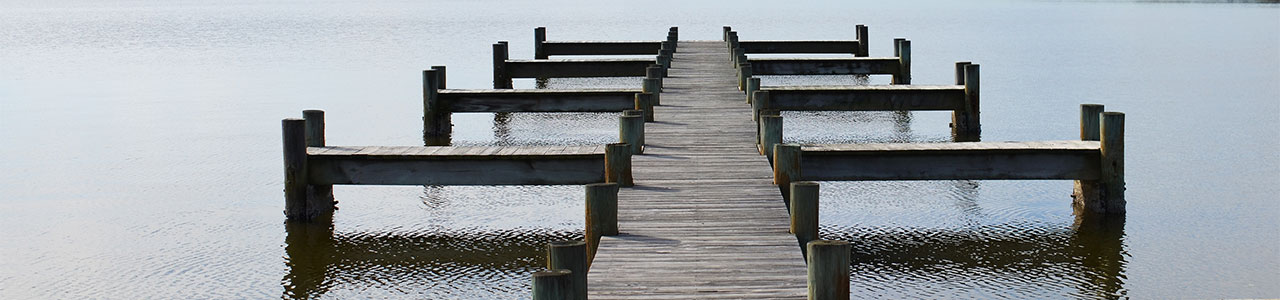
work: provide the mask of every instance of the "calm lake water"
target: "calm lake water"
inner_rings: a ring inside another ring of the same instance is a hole
[[[279,121],[312,107],[328,111],[328,142],[335,145],[420,145],[420,69],[447,64],[450,88],[490,87],[490,44],[509,39],[513,58],[532,58],[532,27],[548,26],[550,40],[662,39],[668,26],[680,26],[682,39],[718,39],[721,25],[732,25],[744,39],[853,39],[856,22],[870,25],[872,56],[891,56],[894,36],[912,39],[914,84],[950,84],[955,60],[982,64],[984,141],[1077,139],[1079,103],[1101,103],[1127,114],[1128,217],[1121,224],[1075,228],[1070,203],[1071,181],[955,181],[823,183],[822,236],[854,242],[853,293],[857,298],[1199,298],[1280,297],[1280,84],[1280,6],[1248,4],[1022,2],[911,2],[894,4],[754,1],[695,5],[680,1],[579,2],[559,1],[57,1],[12,0],[0,2],[0,242],[0,298],[497,298],[527,298],[529,274],[540,267],[546,241],[581,237],[583,225],[582,187],[337,187],[340,208],[329,227],[284,224]],[[615,140],[616,119],[602,114],[511,114],[495,122],[492,114],[455,115],[457,145],[597,144]],[[947,141],[947,113],[788,113],[788,142]],[[551,87],[638,85],[638,79],[552,81]],[[769,77],[765,85],[822,83],[850,78]],[[872,76],[869,84],[887,84],[887,77]]]

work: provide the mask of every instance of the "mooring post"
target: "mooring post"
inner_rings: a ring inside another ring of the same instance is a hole
[[[433,66],[429,69],[436,71],[437,80],[438,84],[437,89],[447,89],[446,84],[446,66]]]
[[[512,80],[508,74],[505,65],[508,58],[508,44],[505,40],[500,42],[493,44],[493,66],[494,88],[497,89],[508,89],[512,88]]]
[[[652,64],[646,68],[646,74],[645,78],[650,78],[658,80],[658,84],[660,87],[663,86],[663,82],[662,69],[663,67],[657,64]]]
[[[660,98],[661,100],[660,80],[653,78],[644,78],[642,84],[642,93],[651,94],[652,105],[661,105]]]
[[[754,92],[760,90],[761,83],[761,79],[757,77],[748,78],[746,94],[747,95],[746,100],[747,103],[750,104],[752,103],[752,99],[754,96]]]
[[[734,63],[739,66],[743,63],[747,62],[745,51],[746,50],[740,47],[736,47],[733,49],[734,59]]]
[[[851,257],[851,245],[846,241],[816,240],[808,243],[805,249],[807,253],[806,259],[808,267],[808,299],[834,299],[845,300],[850,299],[849,284]]]
[[[961,142],[966,142],[979,141],[981,133],[980,110],[980,78],[979,73],[980,69],[979,65],[966,62],[961,62],[956,64],[957,72],[963,72],[963,76],[957,78],[957,83],[962,84],[965,88],[964,106],[961,110],[953,111],[952,133],[954,141]]]
[[[895,54],[899,60],[898,72],[893,75],[892,80],[892,84],[911,84],[910,59],[910,41],[903,38],[897,38],[895,41]]]
[[[616,182],[619,186],[626,187],[630,187],[634,185],[632,176],[631,163],[631,156],[630,145],[623,143],[611,143],[606,146],[606,182]]]
[[[1100,183],[1102,187],[1102,199],[1106,203],[1102,206],[1107,214],[1124,214],[1126,210],[1124,170],[1124,138],[1125,114],[1120,112],[1104,112],[1101,116],[1100,137],[1102,166]]]
[[[772,152],[773,146],[782,142],[783,134],[783,118],[772,110],[767,110],[766,112],[762,112],[760,126],[760,146],[761,154],[765,155],[768,161],[772,162],[774,154]]]
[[[283,156],[285,176],[284,184],[285,198],[285,214],[288,220],[308,221],[320,214],[308,207],[307,194],[308,187],[307,174],[307,158],[306,123],[305,119],[290,118],[282,120],[283,144]]]
[[[546,27],[536,27],[534,30],[534,37],[535,59],[547,59],[548,57],[543,45],[546,40]]]
[[[654,115],[652,99],[652,94],[646,93],[635,93],[635,99],[634,109],[642,111],[644,118],[645,122],[654,122]]]
[[[855,27],[858,44],[858,48],[855,54],[856,57],[869,57],[869,42],[868,26],[861,24],[857,24]]]
[[[619,234],[617,219],[617,199],[620,186],[616,183],[594,183],[585,186],[586,214],[585,242],[587,243],[588,259],[588,267],[594,256],[601,236],[613,236]]]
[[[762,111],[760,110],[770,109],[769,104],[770,104],[769,93],[768,91],[756,91],[753,97],[752,107],[753,109],[753,121],[759,122]]]
[[[661,73],[662,77],[667,77],[668,71],[671,65],[672,56],[661,54],[657,56],[656,61],[661,67],[662,72]]]
[[[635,154],[642,154],[644,143],[644,121],[643,112],[636,110],[626,110],[619,118],[619,136],[620,142],[630,145],[630,153]]]
[[[729,33],[732,29],[731,26],[723,26],[722,31],[722,40],[726,42],[728,42],[728,37]]]
[[[774,144],[774,152],[773,169],[774,173],[774,184],[778,185],[785,200],[789,201],[790,193],[790,183],[794,180],[799,179],[801,174],[800,163],[802,158],[801,153],[801,146],[797,144]]]
[[[737,48],[739,45],[737,33],[736,31],[729,31],[728,34],[727,47],[730,49]]]
[[[664,60],[665,64],[663,66],[663,71],[662,76],[665,77],[667,76],[667,70],[671,67],[671,63],[673,59],[674,55],[674,50],[667,50],[665,51],[660,51],[661,56],[665,57]]]
[[[587,291],[587,249],[585,241],[564,241],[550,242],[547,249],[548,263],[547,268],[552,270],[559,269],[563,269],[571,271],[570,280],[570,289],[572,292],[570,299],[585,300]]]
[[[1076,215],[1091,214],[1105,211],[1101,197],[1102,189],[1100,185],[1100,180],[1075,180],[1073,190],[1073,205],[1078,211]],[[1106,108],[1100,104],[1080,104],[1080,139],[1083,141],[1100,141],[1101,137],[1101,115]],[[1100,168],[1104,165],[1100,163]]]
[[[305,121],[306,133],[306,147],[325,147],[325,131],[324,110],[303,110],[303,116]],[[309,185],[307,196],[308,206],[317,208],[323,213],[331,212],[332,208],[335,204],[332,192],[332,185],[314,185]],[[331,209],[325,209],[326,205]]]
[[[791,231],[796,237],[800,245],[806,245],[811,241],[818,240],[819,219],[819,184],[815,182],[803,181],[791,183],[790,200],[788,203],[788,208],[791,215]]]
[[[439,85],[438,74],[436,70],[423,70],[423,94],[424,98],[423,109],[423,133],[424,145],[429,146],[446,146],[450,144],[452,127],[451,120],[451,113],[446,106],[440,102],[438,95],[438,87]]]
[[[572,299],[573,292],[571,287],[572,277],[572,271],[563,269],[558,269],[554,270],[545,270],[532,273],[532,299],[537,300],[557,300]]]
[[[752,67],[750,63],[745,61],[739,65],[739,77],[738,81],[739,89],[743,91],[747,91],[748,79],[752,77]]]

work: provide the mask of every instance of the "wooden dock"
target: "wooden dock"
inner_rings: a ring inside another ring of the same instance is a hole
[[[643,155],[632,156],[634,187],[621,189],[618,198],[619,235],[602,237],[587,279],[591,299],[731,299],[806,298],[806,266],[796,238],[788,232],[789,217],[778,188],[772,184],[772,170],[767,160],[758,153],[751,107],[743,102],[744,94],[739,90],[728,50],[722,41],[682,41],[664,83],[663,105],[655,107],[656,122],[646,124],[646,148]]]

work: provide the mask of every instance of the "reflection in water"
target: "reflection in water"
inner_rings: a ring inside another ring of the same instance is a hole
[[[855,297],[892,298],[1040,298],[1049,297],[1110,298],[1125,297],[1124,287],[1126,255],[1123,245],[1123,218],[1115,218],[1100,220],[1081,218],[1073,229],[1021,224],[983,226],[955,229],[826,227],[822,238],[850,241],[853,245],[852,259],[852,290]]]
[[[535,230],[521,229],[476,232],[467,229],[445,232],[356,232],[335,234],[330,220],[311,223],[285,223],[287,234],[285,242],[287,272],[281,283],[284,288],[283,298],[312,298],[325,297],[342,298],[354,296],[366,297],[375,295],[396,296],[412,295],[433,298],[505,298],[528,291],[527,278],[536,269],[543,266],[545,246],[549,241],[581,239],[581,232],[565,232],[542,229]]]

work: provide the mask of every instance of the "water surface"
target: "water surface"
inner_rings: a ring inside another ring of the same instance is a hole
[[[1280,85],[1280,6],[1247,4],[1048,2],[911,2],[895,4],[747,1],[731,5],[660,2],[378,1],[15,1],[0,2],[0,203],[0,298],[526,298],[530,273],[541,267],[544,242],[581,237],[583,214],[580,187],[337,187],[339,210],[329,224],[284,224],[279,121],[313,107],[328,111],[327,142],[336,145],[420,145],[420,70],[447,64],[450,88],[490,87],[490,43],[509,39],[513,58],[532,57],[532,27],[547,26],[551,40],[660,39],[668,26],[680,26],[683,39],[718,39],[721,25],[733,25],[744,39],[852,39],[856,22],[870,25],[872,56],[890,56],[892,37],[909,37],[913,44],[913,83],[950,84],[955,60],[982,64],[984,141],[1077,139],[1079,103],[1100,103],[1127,114],[1128,215],[1122,222],[1078,224],[1070,212],[1070,181],[824,182],[821,235],[854,242],[853,293],[864,298],[1244,298],[1280,296],[1280,207]],[[454,117],[457,145],[597,144],[614,140],[616,120],[603,114],[459,114]],[[786,113],[786,141],[812,143],[887,142],[940,142],[948,140],[947,113],[796,113]],[[844,83],[888,84],[888,77],[874,76],[862,83],[855,78],[765,78],[765,85]],[[638,79],[552,81],[550,88],[638,85]]]

